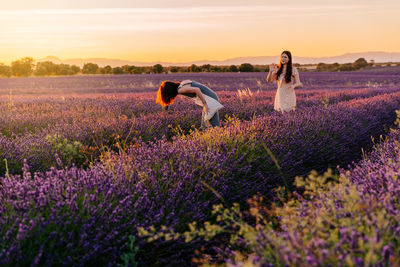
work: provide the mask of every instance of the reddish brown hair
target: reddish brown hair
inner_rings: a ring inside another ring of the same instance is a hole
[[[178,94],[178,88],[180,84],[180,82],[165,81],[163,81],[160,86],[157,92],[157,96],[156,103],[160,103],[159,104],[164,107],[169,105],[172,104]]]

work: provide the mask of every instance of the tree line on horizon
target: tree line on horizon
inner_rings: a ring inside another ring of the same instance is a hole
[[[4,64],[0,64],[0,76],[5,77],[18,77],[41,76],[65,75],[88,74],[139,74],[162,73],[173,73],[196,72],[263,72],[268,71],[268,65],[253,65],[249,63],[244,63],[240,65],[220,66],[206,64],[199,66],[193,64],[190,66],[163,66],[160,64],[156,64],[152,66],[141,66],[125,65],[116,67],[112,67],[109,65],[101,67],[94,63],[85,63],[82,68],[76,65],[58,64],[48,61],[38,62],[34,65],[34,59],[30,57],[26,57],[19,60],[13,61],[10,66]]]
[[[0,63],[0,77],[18,77],[41,76],[75,75],[80,74],[140,74],[163,73],[179,73],[222,72],[269,72],[269,65],[253,65],[249,63],[244,63],[239,65],[221,66],[206,64],[200,66],[193,64],[189,66],[163,66],[159,63],[152,66],[140,66],[126,65],[118,67],[105,66],[101,67],[94,63],[85,63],[82,68],[76,65],[62,64],[57,64],[50,61],[46,61],[34,63],[34,59],[30,57],[26,57],[12,62],[10,66]],[[335,63],[331,64],[321,63],[317,64],[315,71],[351,71],[361,69],[373,65],[373,62],[369,63],[363,58],[359,58],[355,62],[343,64]],[[307,71],[309,70],[298,64],[293,64],[301,71]]]

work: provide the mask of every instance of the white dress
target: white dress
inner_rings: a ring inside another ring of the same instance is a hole
[[[295,110],[296,106],[296,97],[295,92],[292,86],[294,83],[295,77],[298,73],[297,69],[294,66],[292,69],[292,78],[290,82],[291,83],[286,83],[285,78],[285,73],[282,73],[279,78],[277,82],[278,83],[278,87],[275,98],[274,105],[274,109],[280,112],[286,112],[290,111]]]
[[[222,108],[224,107],[219,101],[219,99],[215,92],[213,91],[209,88],[199,83],[189,80],[183,80],[178,88],[179,88],[183,87],[187,85],[198,87],[201,91],[209,109],[209,112],[205,113],[203,110],[202,118],[202,122],[206,127],[215,126],[219,126],[219,115],[215,118],[213,119],[214,115]],[[202,107],[203,107],[203,104],[201,100],[198,96],[192,97],[182,94],[185,96],[191,99],[198,105]]]
[[[209,112],[206,114],[204,114],[204,118],[207,122],[208,121],[214,116],[214,114],[222,108],[224,107],[222,104],[213,98],[207,95],[203,94],[203,98],[204,97],[206,102],[209,109]],[[201,100],[197,95],[194,99],[194,102],[198,105],[202,107],[203,107],[203,104]]]

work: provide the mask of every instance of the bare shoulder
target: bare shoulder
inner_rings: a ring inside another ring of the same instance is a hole
[[[189,84],[193,81],[191,80],[187,80],[189,79],[181,81],[181,84],[185,85],[188,84]]]

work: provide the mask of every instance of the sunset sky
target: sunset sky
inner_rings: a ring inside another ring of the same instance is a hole
[[[260,0],[206,0],[198,1],[176,0],[171,1],[163,0],[71,0],[67,1],[47,0],[14,1],[0,0],[2,8],[0,12],[0,62],[8,64],[12,61],[27,56],[39,59],[50,55],[65,59],[98,57],[151,62],[156,61],[179,62],[198,60],[219,60],[244,56],[267,56],[278,55],[283,50],[290,50],[294,55],[315,57],[340,55],[349,52],[383,51],[390,52],[400,52],[400,0],[339,0],[335,1],[309,0],[284,0],[280,1]]]

